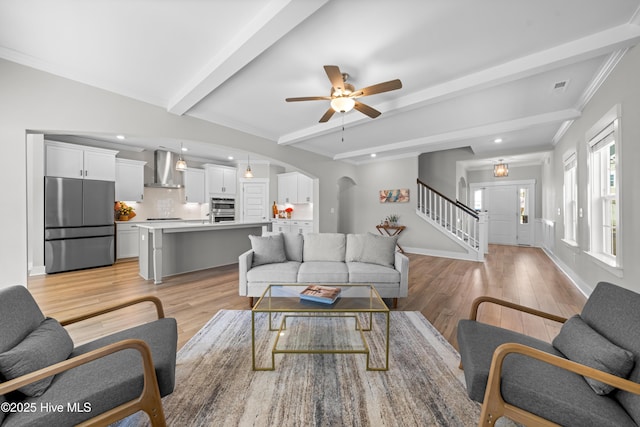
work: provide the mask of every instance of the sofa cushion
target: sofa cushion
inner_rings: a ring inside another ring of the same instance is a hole
[[[14,347],[19,343],[30,333],[40,325],[45,318],[29,291],[23,286],[12,286],[0,290],[0,324],[4,326],[0,336],[0,353],[4,352]]]
[[[346,235],[338,233],[309,233],[304,236],[303,255],[303,261],[328,261],[345,262],[345,249]]]
[[[370,263],[358,262],[348,262],[346,263],[349,275],[349,283],[400,283],[400,273],[393,268]]]
[[[15,347],[0,354],[0,372],[5,379],[10,380],[54,364],[66,360],[73,350],[73,341],[65,329],[55,319],[47,318]],[[42,396],[55,377],[51,376],[17,389],[27,396]]]
[[[640,361],[640,309],[640,294],[607,282],[600,282],[589,297],[581,313],[581,317],[590,327],[616,345],[632,352],[635,356],[636,360]],[[618,400],[639,426],[640,424],[640,396],[626,391],[618,390],[611,395]],[[637,361],[628,378],[630,380],[640,384],[640,362]]]
[[[247,281],[251,283],[297,283],[298,271],[301,263],[294,261],[287,261],[287,262],[275,264],[267,264],[254,267],[247,272]]]
[[[287,260],[292,261],[302,262],[303,258],[303,236],[298,233],[267,232],[263,232],[263,236],[268,236],[281,234],[283,238],[284,244],[284,248]]]
[[[37,411],[33,413],[12,413],[8,415],[2,427],[25,426],[51,426],[76,425],[113,407],[131,400],[140,395],[143,384],[142,362],[139,351],[128,349],[104,357],[57,375],[48,390],[41,397],[27,398],[24,402],[32,402],[39,408],[41,404],[60,405],[65,409],[70,405],[76,404],[83,410],[85,402],[90,405],[90,411]],[[107,336],[77,347],[69,357],[73,357],[121,340],[135,338],[145,340],[151,351],[161,396],[165,396],[173,391],[175,383],[175,369],[177,338],[177,327],[175,319],[164,318]]]
[[[256,266],[274,263],[281,263],[287,261],[282,234],[276,234],[278,235],[264,236],[260,236],[248,235],[251,241],[252,249],[254,252],[253,257],[252,266]]]
[[[297,283],[348,283],[348,276],[349,276],[346,264],[343,262],[319,261],[313,262],[305,262],[301,264],[298,272]]]
[[[348,262],[361,262],[393,267],[395,260],[395,249],[397,240],[397,236],[390,237],[377,235],[370,233],[365,234],[348,234],[347,237],[345,260]]]
[[[615,345],[587,325],[578,314],[567,320],[553,341],[553,346],[559,350],[570,360],[623,378],[627,377],[634,365],[634,357],[632,353]],[[592,389],[599,395],[606,395],[616,388],[588,377],[584,377]]]

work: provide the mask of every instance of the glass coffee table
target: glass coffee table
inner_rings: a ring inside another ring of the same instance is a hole
[[[330,285],[341,289],[341,296],[332,304],[301,300],[299,294],[307,286],[298,284],[270,284],[252,309],[252,370],[275,370],[275,354],[366,354],[366,369],[373,371],[386,371],[389,367],[389,347],[390,311],[373,285],[334,284]],[[277,332],[271,351],[271,365],[259,367],[256,363],[256,316],[266,312],[268,320],[268,331]],[[374,313],[377,318],[384,318],[384,365],[375,367],[370,365],[370,349],[365,332],[371,332],[374,328]]]

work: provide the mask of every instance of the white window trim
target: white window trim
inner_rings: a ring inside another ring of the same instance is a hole
[[[577,212],[579,210],[578,205],[577,172],[577,151],[573,149],[564,153],[563,157],[563,212],[565,216],[563,220],[564,237],[560,240],[571,247],[579,247],[577,240],[579,228],[578,221],[579,216]],[[573,168],[575,168],[574,189],[576,193],[576,214],[574,219],[575,223],[574,239],[566,239],[566,216],[567,215],[566,208],[566,189],[564,179],[564,174],[567,170],[566,169],[572,162],[574,163]]]
[[[617,277],[623,277],[623,214],[620,197],[623,185],[622,180],[623,157],[622,152],[622,141],[620,129],[621,113],[621,106],[619,103],[610,110],[593,126],[586,132],[586,139],[588,154],[588,160],[587,164],[588,170],[588,189],[587,193],[588,205],[587,213],[589,234],[589,248],[583,252],[596,260],[598,265]],[[603,136],[608,126],[612,123],[616,148],[616,176],[619,178],[616,186],[616,197],[618,204],[618,220],[616,238],[616,256],[612,257],[592,250],[592,198],[591,169],[593,166],[591,163],[591,147],[599,141],[599,136]]]

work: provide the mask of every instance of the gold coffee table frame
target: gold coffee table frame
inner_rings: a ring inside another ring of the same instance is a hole
[[[333,304],[314,303],[300,300],[298,293],[307,286],[298,284],[270,284],[252,309],[252,367],[254,371],[270,371],[275,370],[275,354],[366,354],[366,369],[372,371],[387,371],[389,367],[389,349],[390,311],[373,285],[336,284],[331,286],[342,288],[342,296]],[[351,318],[355,319],[355,328],[359,333],[364,349],[300,349],[290,350],[277,348],[281,334],[287,327],[287,319],[293,317],[332,317]],[[278,333],[271,351],[271,367],[256,367],[256,325],[255,321],[257,313],[268,313],[268,330]],[[385,315],[386,322],[385,339],[385,365],[381,367],[370,367],[370,350],[364,332],[370,332],[373,327],[373,313],[381,313]],[[282,313],[282,318],[278,326],[274,328],[274,316]],[[368,326],[361,324],[360,314],[368,315]],[[358,296],[348,296],[353,293]]]

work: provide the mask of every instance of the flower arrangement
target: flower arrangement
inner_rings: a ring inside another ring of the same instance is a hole
[[[288,218],[290,219],[292,215],[293,209],[292,207],[287,207],[285,210],[287,217]]]
[[[131,219],[136,215],[134,208],[129,206],[124,202],[120,201],[116,201],[114,207],[116,219],[125,221]]]

